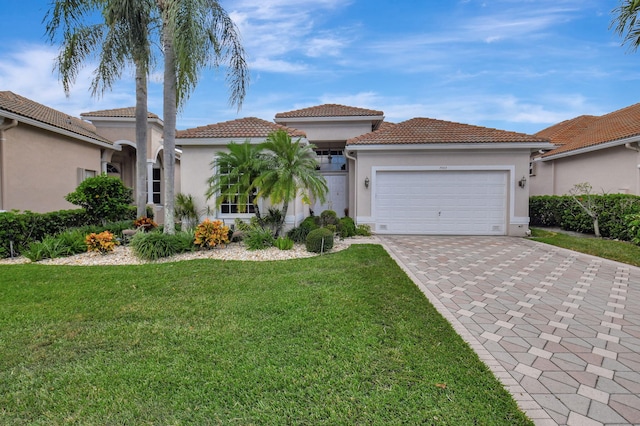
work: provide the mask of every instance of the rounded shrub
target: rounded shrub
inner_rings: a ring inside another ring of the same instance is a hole
[[[334,233],[330,230],[326,228],[320,228],[310,232],[307,237],[306,242],[306,248],[308,252],[320,253],[325,252],[329,250],[333,247],[334,239]]]
[[[352,218],[348,217],[344,217],[340,219],[337,229],[339,234],[341,238],[345,238],[352,237],[356,235],[356,227],[355,223]]]
[[[335,211],[331,210],[324,210],[320,215],[320,222],[321,226],[333,225],[337,226],[339,222],[339,220]]]
[[[115,177],[109,177],[105,173],[97,176],[85,179],[76,189],[75,191],[66,195],[65,199],[69,202],[84,208],[92,220],[106,222],[124,219],[130,212],[129,205],[133,200],[132,189],[126,187],[120,179]]]

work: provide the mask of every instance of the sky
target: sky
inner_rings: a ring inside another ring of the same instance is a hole
[[[419,116],[532,134],[558,122],[584,114],[601,115],[640,102],[640,53],[630,50],[610,27],[618,0],[223,0],[219,1],[239,28],[250,69],[250,83],[241,109],[230,105],[224,69],[203,69],[198,85],[178,115],[177,128],[183,129],[246,117],[258,117],[272,122],[276,113],[328,103],[334,103],[383,111],[387,121],[396,123]],[[53,66],[59,47],[47,41],[43,21],[51,0],[1,0],[2,27],[0,31],[0,90],[8,90],[76,117],[84,112],[136,105],[133,72],[127,69],[113,89],[98,98],[92,97],[89,89],[95,62],[86,63],[67,98]],[[162,70],[159,66],[152,73],[149,89],[149,110],[162,116]]]

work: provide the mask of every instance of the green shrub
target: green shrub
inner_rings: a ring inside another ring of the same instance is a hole
[[[135,256],[143,260],[151,260],[151,261],[189,251],[194,250],[193,241],[193,234],[188,232],[182,232],[170,235],[159,232],[154,232],[144,233],[140,232],[135,234],[131,241],[130,246]]]
[[[175,216],[179,219],[185,223],[187,228],[192,229],[198,224],[199,218],[198,210],[196,206],[195,201],[192,195],[188,194],[178,193],[175,200]]]
[[[370,236],[372,235],[370,226],[365,224],[361,224],[356,227],[356,235],[359,236]]]
[[[309,216],[302,221],[298,227],[293,228],[287,232],[286,236],[291,239],[296,243],[300,243],[301,244],[306,242],[306,239],[310,231],[314,230],[319,228],[319,218],[316,216]]]
[[[65,198],[68,202],[84,208],[92,219],[101,221],[104,223],[121,219],[131,212],[130,205],[133,200],[132,193],[132,189],[125,187],[122,181],[118,178],[114,177],[110,177],[105,174],[86,179],[78,186],[74,192],[68,194]]]
[[[47,236],[42,241],[31,243],[27,249],[22,254],[33,262],[51,258],[65,257],[84,252],[87,250],[84,233],[78,230],[72,230],[60,234],[56,236]]]
[[[355,223],[352,218],[348,217],[344,217],[340,219],[337,230],[341,238],[347,238],[352,237],[356,235],[356,227]]]
[[[339,222],[339,220],[335,211],[331,210],[324,210],[320,215],[320,225],[323,226],[332,225],[337,226]]]
[[[593,220],[575,201],[571,196],[532,196],[530,200],[530,226],[559,227],[566,230],[585,233],[594,233]],[[626,194],[608,194],[604,195],[591,195],[595,208],[598,213],[599,228],[602,236],[609,238],[630,241],[633,237],[628,225],[627,216],[640,212],[640,197]]]
[[[319,228],[310,232],[307,237],[306,242],[306,248],[308,252],[320,253],[325,252],[333,248],[334,238],[334,232],[326,228]]]
[[[281,250],[288,250],[292,249],[294,245],[294,241],[292,239],[285,237],[280,237],[275,240],[274,245],[276,247]]]
[[[220,220],[212,220],[206,219],[196,227],[194,237],[194,244],[199,247],[205,249],[210,249],[228,243],[230,240],[230,229]]]
[[[255,226],[246,231],[245,235],[243,240],[248,250],[260,250],[268,248],[274,246],[275,240],[272,231],[269,229],[263,228],[259,226]]]

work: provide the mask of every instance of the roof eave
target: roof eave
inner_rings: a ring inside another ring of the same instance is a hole
[[[585,147],[546,156],[540,157],[539,161],[545,162],[568,157],[576,155],[579,155],[604,149],[610,148],[622,145],[629,143],[640,142],[640,135],[636,135],[630,137],[616,140],[593,145]]]
[[[176,137],[176,145],[181,146],[225,146],[232,142],[241,143],[248,140],[252,144],[259,144],[265,142],[268,136],[258,137],[254,137],[235,136],[231,137],[218,138],[208,137],[190,137],[182,138]],[[308,142],[306,137],[295,136],[303,141]]]
[[[113,144],[88,137],[74,132],[30,118],[4,110],[1,110],[1,115],[10,119],[15,119],[23,123],[49,131],[67,136],[105,148],[111,149],[117,151],[121,151],[121,147],[113,145]]]
[[[415,144],[407,143],[385,144],[347,144],[346,146],[349,150],[356,151],[363,151],[398,150],[458,150],[481,149],[516,149],[527,150],[531,152],[543,149],[552,149],[554,145],[547,142],[493,142],[491,143],[427,143]]]
[[[334,116],[312,117],[276,117],[274,120],[277,124],[284,123],[316,122],[337,121],[384,121],[384,115],[374,115],[366,116]]]

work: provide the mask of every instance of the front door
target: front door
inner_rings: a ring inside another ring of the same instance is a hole
[[[331,174],[323,174],[329,190],[327,194],[325,203],[321,203],[317,201],[313,204],[311,208],[316,216],[318,216],[325,210],[332,210],[336,212],[339,218],[345,216],[345,210],[347,207],[347,173],[333,173]]]

